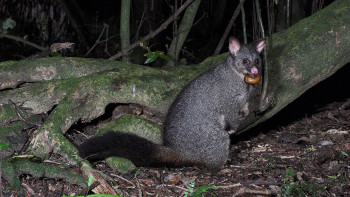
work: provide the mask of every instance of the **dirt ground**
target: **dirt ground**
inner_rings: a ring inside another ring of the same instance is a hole
[[[126,196],[184,196],[186,191],[192,188],[196,191],[208,188],[203,186],[216,186],[206,191],[202,196],[318,196],[350,196],[350,86],[346,85],[350,68],[348,66],[328,79],[313,88],[265,123],[247,132],[232,138],[230,157],[224,169],[214,174],[196,167],[179,168],[175,169],[155,168],[139,168],[126,174],[120,173],[108,167],[105,162],[97,162],[94,167],[113,178],[113,187],[120,190]],[[74,196],[86,194],[80,186],[72,185],[63,179],[39,178],[24,174],[21,178],[23,188],[27,196]],[[15,191],[11,190],[10,185],[2,179],[3,189],[3,196],[18,196]],[[62,160],[62,157],[53,155],[51,161],[53,165],[58,161]],[[79,173],[79,168],[73,167],[70,171]],[[77,138],[74,136],[66,136],[70,139]],[[193,187],[188,187],[194,182]]]
[[[113,186],[123,192],[125,196],[184,196],[191,182],[194,181],[194,191],[201,186],[216,186],[204,192],[203,196],[278,196],[282,194],[286,196],[350,196],[350,107],[345,102],[328,104],[322,111],[287,123],[282,123],[278,120],[280,116],[275,117],[266,124],[253,129],[250,136],[243,134],[232,139],[230,159],[224,169],[214,174],[199,168],[193,167],[173,169],[157,168],[139,168],[129,173],[123,174],[111,169],[103,161],[95,164],[96,169],[103,171],[114,179]],[[33,177],[29,175],[22,175],[22,185],[27,196],[45,196],[80,195],[84,192],[79,186],[71,185],[64,180]],[[16,192],[9,189],[4,196],[16,196]],[[9,188],[8,184],[3,180],[4,188]],[[78,168],[70,170],[79,172]]]

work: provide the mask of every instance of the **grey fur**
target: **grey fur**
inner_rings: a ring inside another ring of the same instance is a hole
[[[265,45],[265,39],[260,39],[247,46],[241,44],[234,38],[230,38],[230,53],[225,62],[221,63],[214,68],[204,73],[189,83],[181,92],[177,97],[169,109],[166,120],[164,124],[164,146],[172,148],[179,153],[182,160],[202,165],[210,169],[222,169],[228,158],[230,141],[229,138],[229,132],[231,133],[237,129],[241,121],[248,115],[249,109],[248,101],[250,96],[254,90],[254,86],[246,84],[243,78],[245,74],[249,73],[253,66],[257,67],[261,76],[261,60],[259,53]],[[243,59],[249,60],[247,64],[243,63]]]

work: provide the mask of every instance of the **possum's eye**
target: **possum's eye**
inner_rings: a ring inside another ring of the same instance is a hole
[[[244,64],[248,64],[249,62],[250,61],[246,58],[244,58],[243,61]]]
[[[256,59],[255,62],[256,65],[260,65],[260,63],[259,59]]]

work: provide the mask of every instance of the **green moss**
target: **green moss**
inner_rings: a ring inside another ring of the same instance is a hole
[[[137,135],[141,137],[145,138],[153,142],[158,144],[162,144],[163,143],[162,136],[162,127],[150,121],[138,116],[130,114],[125,114],[116,119],[105,124],[96,132],[96,135],[102,135],[107,132],[110,131],[119,131],[136,134]]]
[[[43,176],[51,178],[61,178],[65,179],[72,184],[76,184],[82,186],[86,186],[87,179],[76,174],[70,172],[62,168],[51,165],[42,164],[29,161],[28,159],[16,158],[8,158],[1,161],[2,163],[2,175],[15,189],[21,193],[23,192],[20,182],[19,177],[22,174],[30,174],[36,177],[43,177]]]
[[[136,166],[129,160],[124,158],[116,157],[110,157],[106,159],[106,163],[111,167],[121,172],[126,173],[136,168]]]

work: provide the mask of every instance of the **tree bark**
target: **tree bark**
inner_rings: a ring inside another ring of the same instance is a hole
[[[121,9],[120,26],[120,30],[121,46],[122,50],[123,50],[130,45],[130,14],[131,4],[131,0],[122,0],[121,3]],[[122,61],[125,62],[130,62],[130,56],[128,55],[122,57]]]

